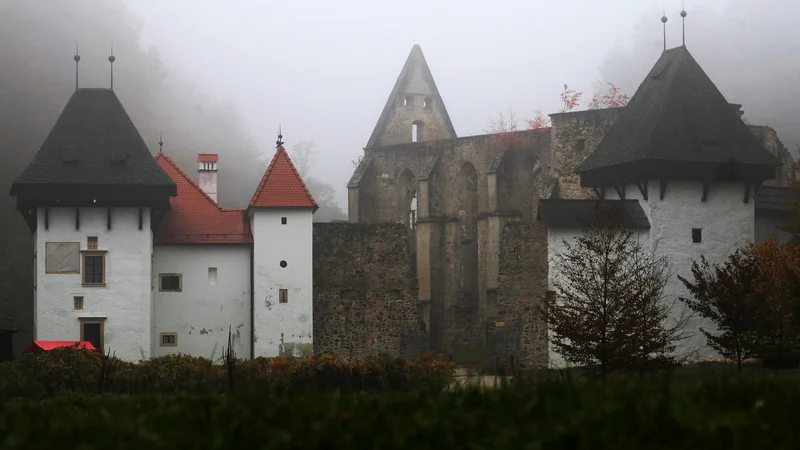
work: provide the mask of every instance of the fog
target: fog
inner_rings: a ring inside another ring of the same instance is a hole
[[[115,90],[153,152],[158,151],[159,134],[164,133],[164,151],[192,175],[197,152],[220,153],[219,198],[224,207],[246,206],[274,150],[279,125],[290,153],[302,160],[305,179],[322,205],[316,220],[345,218],[347,181],[354,170],[351,161],[360,155],[413,44],[420,44],[459,136],[484,133],[498,113],[512,109],[518,118],[532,116],[536,110],[557,113],[564,84],[584,93],[582,107],[605,82],[614,83],[630,96],[663,48],[661,16],[666,10],[668,47],[681,44],[680,0],[572,0],[550,1],[526,0],[485,2],[445,0],[376,1],[372,0],[311,1],[215,0],[1,0],[0,7],[0,187],[7,193],[14,177],[30,162],[75,88],[73,53],[79,43],[81,87],[106,87],[110,84],[108,56],[113,43],[115,57]],[[729,101],[741,104],[750,123],[772,125],[790,150],[800,143],[800,57],[800,34],[794,30],[800,16],[800,2],[789,0],[689,0],[686,5],[686,44]],[[24,330],[31,328],[31,236],[14,206],[14,198],[0,195],[0,289],[0,317],[16,317]]]

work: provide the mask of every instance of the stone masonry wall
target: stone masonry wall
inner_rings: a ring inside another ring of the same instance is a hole
[[[537,306],[545,297],[547,289],[548,272],[547,255],[547,231],[543,222],[526,222],[518,221],[506,223],[503,229],[501,240],[497,302],[497,321],[488,331],[490,338],[493,359],[499,358],[502,363],[508,361],[510,356],[514,356],[516,367],[523,370],[546,366],[548,362],[547,328],[538,311]]]
[[[560,198],[569,199],[581,199],[594,198],[593,190],[580,187],[580,178],[575,172],[578,166],[588,155],[592,153],[616,120],[623,108],[610,108],[551,114],[552,164],[551,178],[558,181],[560,188]]]
[[[349,358],[360,358],[382,352],[414,358],[427,349],[427,336],[417,300],[416,280],[412,270],[408,231],[402,224],[315,223],[313,228],[314,264],[314,295],[313,318],[314,354],[336,353]]]
[[[782,164],[781,168],[777,171],[775,179],[765,182],[764,185],[770,186],[787,187],[795,177],[795,170],[794,161],[789,151],[779,139],[775,130],[767,126],[749,125],[750,131],[761,141],[763,146],[779,159]]]

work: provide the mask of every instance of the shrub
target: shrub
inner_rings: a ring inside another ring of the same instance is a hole
[[[223,365],[215,365],[208,359],[179,354],[158,357],[136,363],[125,362],[114,357],[76,348],[58,348],[46,353],[25,355],[18,360],[0,365],[0,400],[15,397],[39,398],[66,391],[136,394],[136,393],[221,392],[229,389],[228,368]],[[282,357],[247,360],[237,359],[232,361],[236,388],[254,391],[273,391],[304,392],[312,390],[352,392],[363,391],[425,389],[442,389],[454,379],[454,364],[441,361],[432,354],[427,354],[417,360],[412,361],[383,354],[359,360],[347,360],[337,355],[329,354],[315,357],[298,358]]]

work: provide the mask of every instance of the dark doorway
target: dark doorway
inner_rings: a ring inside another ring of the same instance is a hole
[[[97,322],[84,322],[82,325],[82,340],[91,342],[94,347],[99,350],[103,351],[102,328],[102,324]]]
[[[0,362],[11,361],[13,356],[13,345],[12,332],[8,332],[0,331]]]

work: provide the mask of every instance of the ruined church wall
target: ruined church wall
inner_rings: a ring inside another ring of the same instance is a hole
[[[505,223],[502,231],[500,249],[496,321],[487,328],[493,360],[499,358],[501,362],[508,361],[509,356],[514,356],[516,368],[523,370],[547,366],[548,360],[548,344],[546,324],[538,312],[537,306],[543,300],[548,288],[547,233],[545,225],[541,222],[530,222],[517,221]]]
[[[779,159],[781,163],[781,167],[776,170],[776,175],[775,179],[765,182],[764,185],[769,186],[789,186],[790,182],[795,179],[795,171],[794,160],[789,151],[779,139],[776,131],[769,126],[747,125],[750,130],[761,142],[764,147]]]
[[[414,358],[427,349],[427,337],[417,297],[416,283],[412,268],[408,230],[401,224],[314,223],[313,228],[314,297],[313,308],[314,354],[336,353],[349,358],[360,358],[382,352]]]
[[[588,155],[592,153],[616,120],[623,108],[608,108],[551,114],[552,166],[550,176],[560,184],[560,198],[569,199],[583,199],[594,198],[593,190],[580,187],[580,176],[574,172],[580,164]]]

